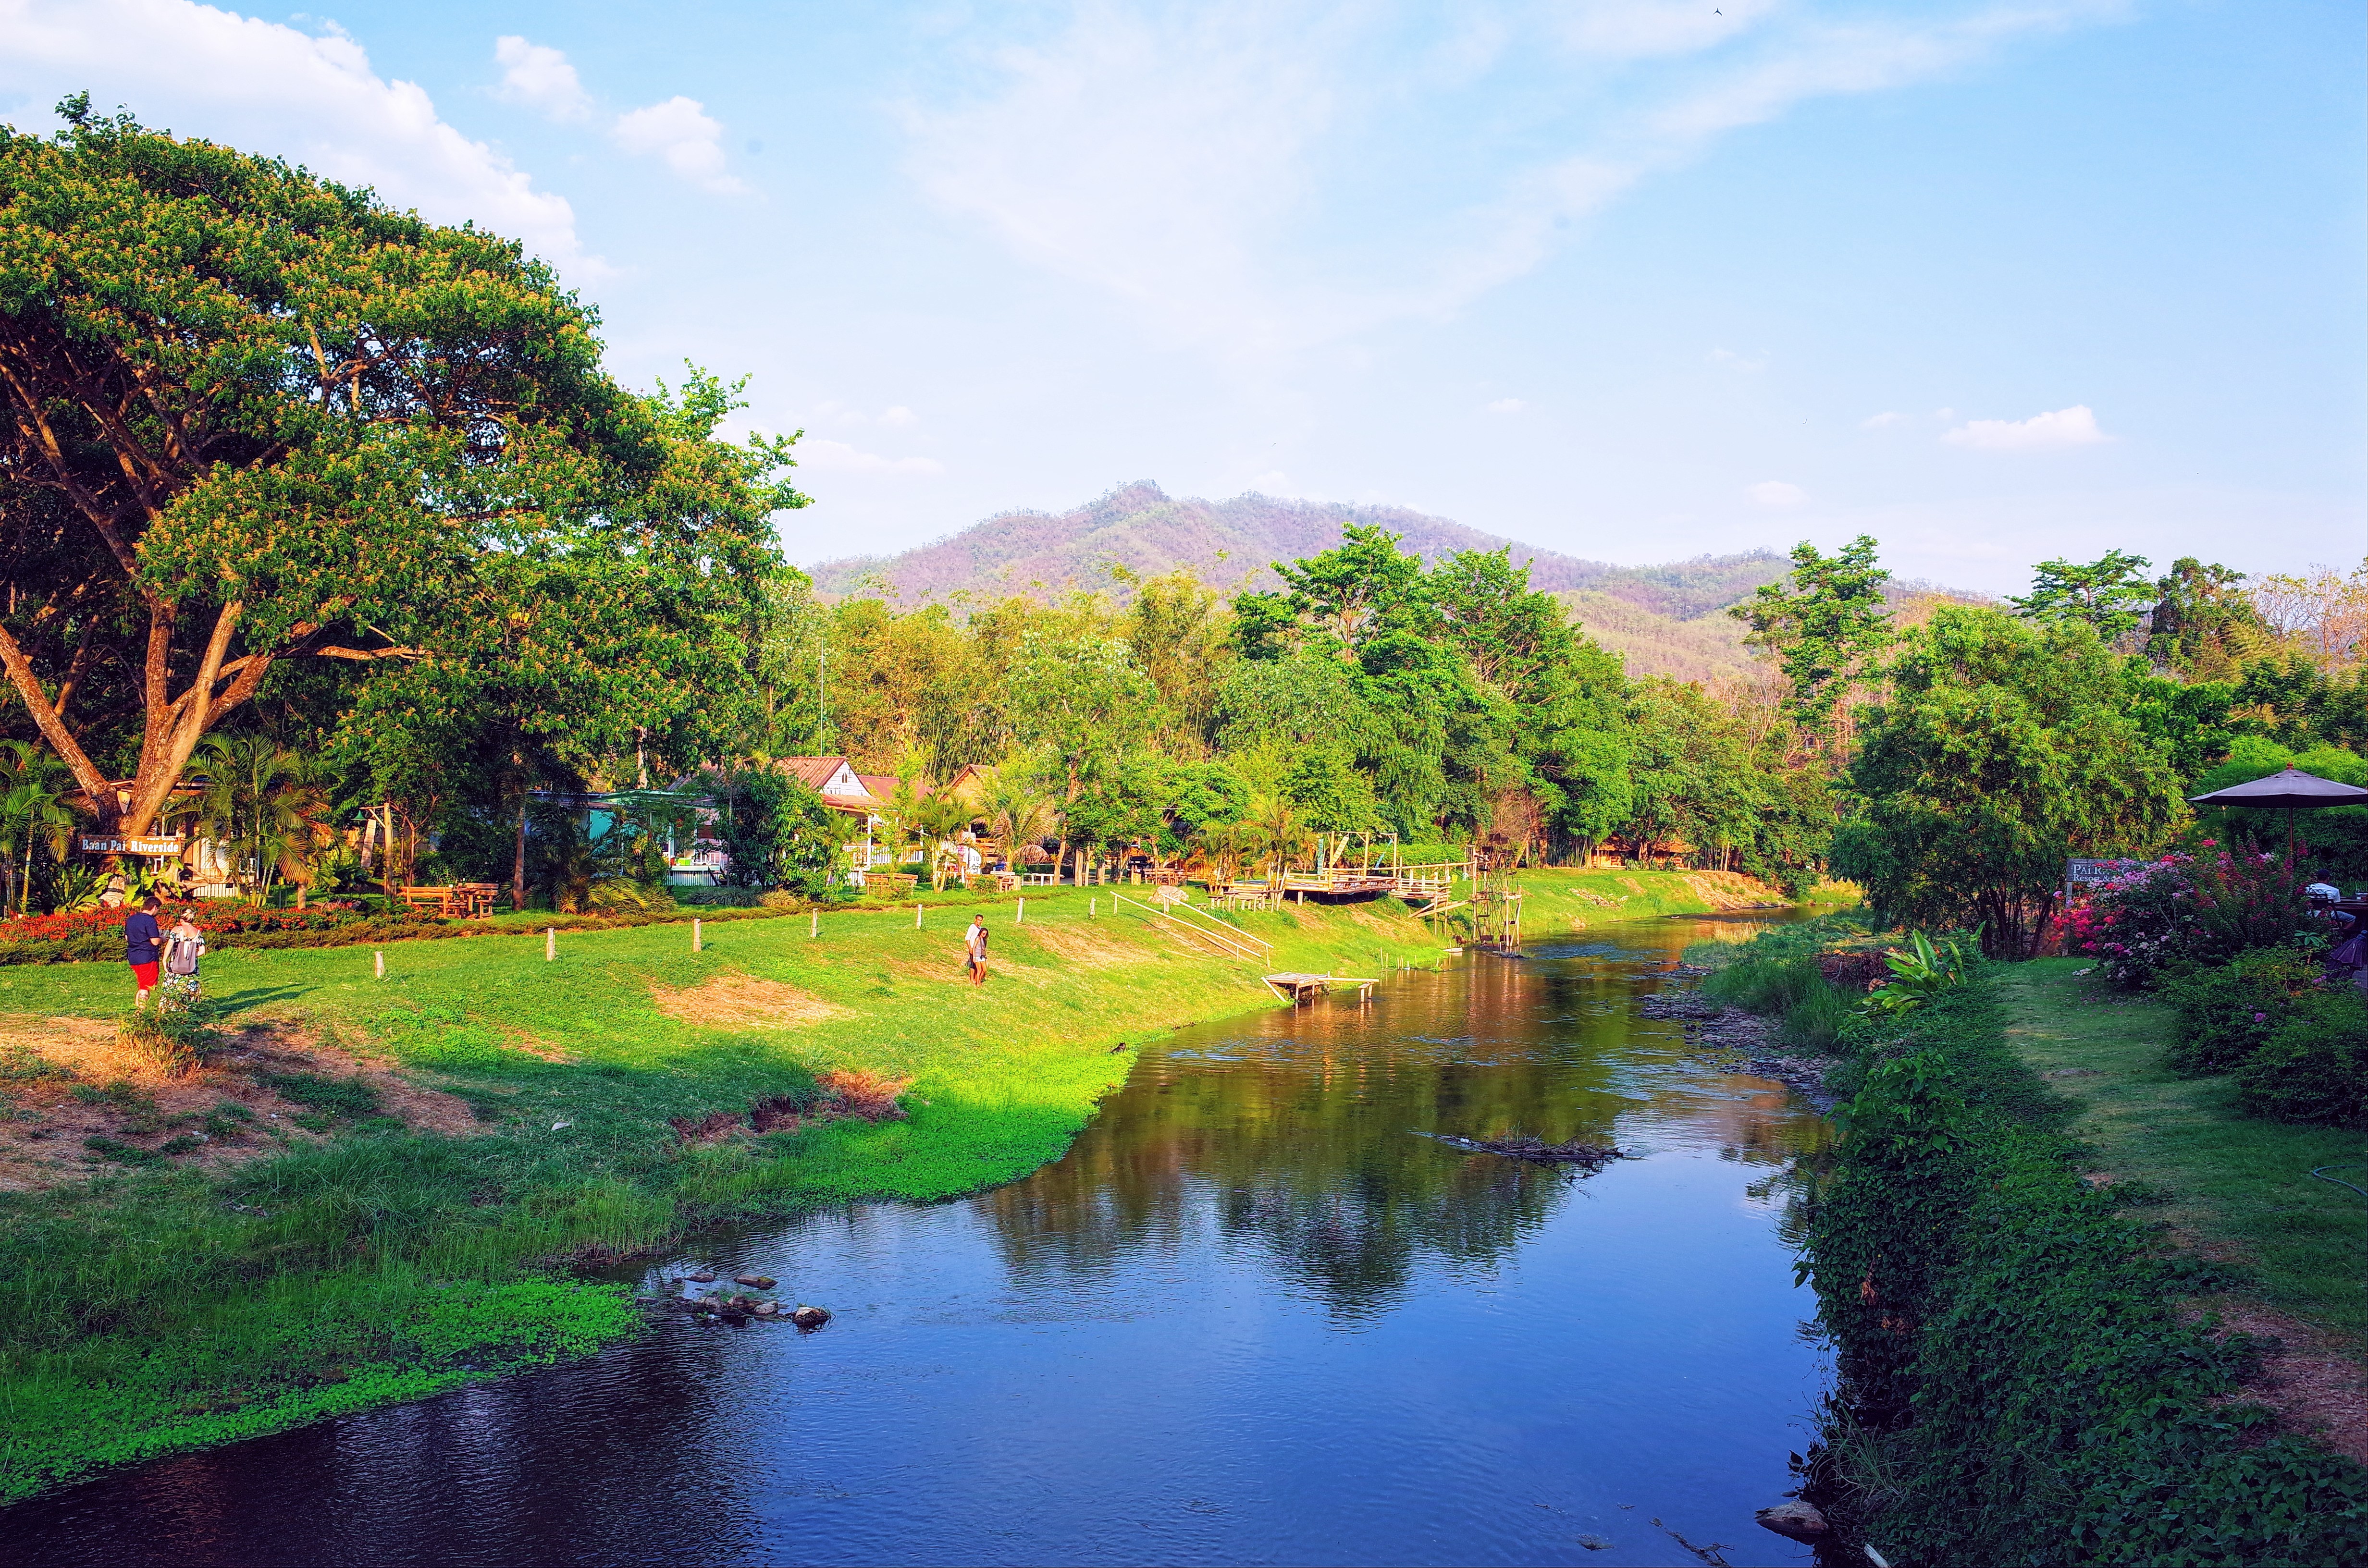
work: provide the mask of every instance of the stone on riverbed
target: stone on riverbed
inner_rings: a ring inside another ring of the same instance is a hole
[[[1830,1528],[1821,1511],[1804,1500],[1793,1499],[1774,1506],[1757,1511],[1755,1517],[1762,1527],[1793,1540],[1812,1543],[1830,1534]]]
[[[688,1274],[685,1278],[691,1282],[702,1284],[713,1283],[718,1277],[712,1270],[701,1269]]]
[[[772,1288],[777,1281],[771,1278],[754,1273],[744,1273],[734,1277],[734,1283],[744,1286],[761,1290]]]

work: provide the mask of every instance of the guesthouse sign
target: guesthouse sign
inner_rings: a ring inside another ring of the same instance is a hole
[[[85,853],[129,855],[154,858],[175,858],[182,853],[185,841],[183,835],[84,835],[79,837],[79,848]]]
[[[2146,864],[2144,860],[2121,858],[2076,858],[2068,859],[2066,880],[2066,885],[2091,885],[2115,880]]]

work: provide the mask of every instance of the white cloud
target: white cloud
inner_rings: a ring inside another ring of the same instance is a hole
[[[667,100],[627,112],[619,118],[610,133],[618,144],[630,153],[659,155],[677,175],[700,187],[718,194],[733,194],[746,189],[742,183],[725,171],[722,124],[706,114],[700,102],[679,95]]]
[[[1645,177],[1700,158],[1723,133],[1775,118],[1808,99],[1895,89],[1964,66],[2014,39],[2119,13],[2121,0],[1942,0],[1959,14],[1902,21],[1825,20],[1816,3],[1600,0],[1553,7],[1467,7],[1443,22],[1433,12],[1315,0],[1070,0],[1032,32],[1001,13],[967,38],[969,60],[905,108],[910,173],[923,194],[946,212],[977,222],[1024,260],[1128,301],[1163,335],[1236,360],[1292,352],[1401,319],[1442,317],[1536,266],[1567,238],[1563,231]],[[1436,187],[1479,191],[1467,209],[1377,196],[1375,172],[1463,94],[1504,103],[1494,130],[1469,144],[1431,139],[1406,150]]]
[[[1745,373],[1756,372],[1765,369],[1769,360],[1765,358],[1748,358],[1724,348],[1716,348],[1707,356],[1710,362]]]
[[[1868,417],[1861,422],[1861,429],[1878,429],[1904,422],[1904,415],[1896,412],[1883,412]]]
[[[334,29],[321,36],[181,0],[0,0],[0,97],[27,106],[8,118],[24,130],[50,130],[47,104],[85,87],[102,110],[121,103],[145,123],[290,159],[343,184],[371,187],[383,200],[443,223],[465,221],[524,241],[530,251],[586,280],[609,270],[581,251],[569,202],[533,185],[508,159],[442,121],[427,94],[417,84],[378,77],[361,46]]]
[[[800,467],[827,472],[933,475],[941,472],[944,465],[935,460],[920,457],[894,459],[860,449],[845,442],[810,437],[799,441],[795,449]]]
[[[1513,415],[1523,411],[1527,405],[1522,399],[1508,397],[1490,402],[1484,405],[1484,412],[1498,415]]]
[[[534,108],[556,121],[579,121],[589,119],[592,103],[563,51],[531,43],[523,37],[512,35],[495,40],[495,61],[506,69],[495,97],[506,101]]]
[[[888,427],[902,427],[910,426],[917,422],[917,417],[908,406],[897,405],[884,409],[878,417],[878,423]]]
[[[2092,445],[2111,439],[2099,426],[2091,409],[2086,405],[2078,405],[2041,414],[2021,421],[1974,420],[1944,433],[1943,439],[1950,444],[1990,450],[2038,450]]]
[[[1808,499],[1807,492],[1799,486],[1784,482],[1770,480],[1758,483],[1747,487],[1746,494],[1752,501],[1761,506],[1778,508],[1788,508],[1799,506]]]

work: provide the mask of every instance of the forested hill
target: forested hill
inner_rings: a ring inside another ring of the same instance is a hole
[[[1138,481],[1062,514],[1015,511],[990,517],[945,539],[886,558],[848,558],[809,568],[818,589],[830,595],[849,592],[864,578],[882,579],[908,601],[954,593],[1042,595],[1087,586],[1127,597],[1111,567],[1150,576],[1184,565],[1223,588],[1275,586],[1269,562],[1312,556],[1338,543],[1344,523],[1378,524],[1404,536],[1405,548],[1429,561],[1463,550],[1494,550],[1511,543],[1516,559],[1531,562],[1535,586],[1552,591],[1589,585],[1618,568],[1543,551],[1408,509],[1284,500],[1252,493],[1221,502],[1169,497],[1154,483]]]
[[[1534,586],[1563,595],[1597,639],[1627,657],[1632,673],[1705,676],[1745,662],[1739,624],[1718,613],[1783,574],[1784,562],[1769,551],[1651,567],[1622,567],[1561,554],[1406,509],[1284,500],[1250,493],[1224,502],[1170,498],[1155,483],[1140,481],[1062,514],[1014,512],[998,515],[944,539],[891,557],[842,558],[809,568],[819,591],[837,597],[885,584],[908,604],[963,593],[990,598],[1014,593],[1044,597],[1074,588],[1099,589],[1122,600],[1132,596],[1113,567],[1144,577],[1188,566],[1211,584],[1228,589],[1275,586],[1270,562],[1308,557],[1338,544],[1344,523],[1379,524],[1403,536],[1406,548],[1431,562],[1458,551],[1511,548],[1514,560],[1529,563]]]

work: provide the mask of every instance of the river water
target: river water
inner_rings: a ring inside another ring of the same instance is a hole
[[[648,1280],[699,1264],[777,1276],[780,1295],[837,1312],[821,1332],[666,1321],[647,1338],[582,1363],[131,1471],[0,1514],[0,1554],[46,1564],[992,1563],[1795,1563],[1809,1552],[1755,1526],[1751,1510],[1780,1500],[1827,1374],[1781,1231],[1785,1172],[1826,1126],[1780,1085],[1713,1069],[1687,1051],[1678,1026],[1636,1013],[1687,942],[1758,929],[1732,919],[1620,925],[1511,960],[1477,954],[1392,978],[1367,1006],[1337,1000],[1186,1030],[1151,1047],[1064,1159],[1008,1187],[943,1206],[872,1205],[702,1241]],[[1459,1152],[1415,1131],[1609,1141],[1641,1155],[1591,1176]]]

